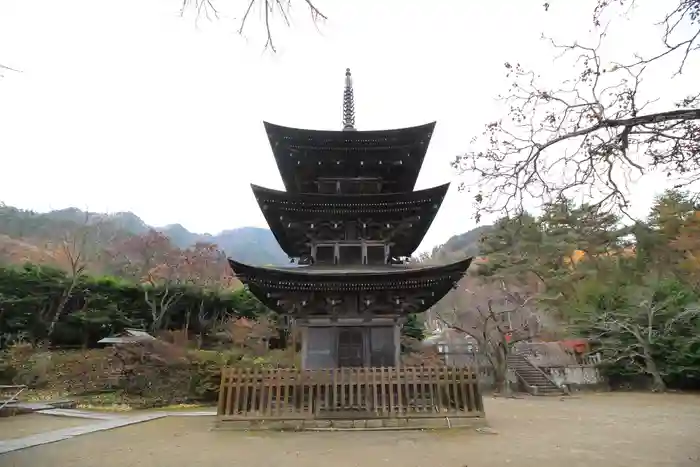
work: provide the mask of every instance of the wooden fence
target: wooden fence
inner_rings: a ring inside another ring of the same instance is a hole
[[[278,420],[389,419],[483,417],[483,402],[479,387],[477,374],[469,368],[439,367],[403,367],[399,368],[348,368],[321,370],[223,368],[218,407],[219,420],[273,421]]]

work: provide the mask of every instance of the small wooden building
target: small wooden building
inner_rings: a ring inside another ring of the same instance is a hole
[[[116,335],[107,337],[100,340],[96,343],[103,345],[108,345],[129,344],[155,340],[157,339],[144,330],[132,329],[127,328],[122,332]]]

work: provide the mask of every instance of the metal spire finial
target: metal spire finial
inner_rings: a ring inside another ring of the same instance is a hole
[[[346,70],[345,86],[343,100],[343,130],[348,131],[356,130],[355,125],[354,92],[353,94],[352,77],[349,67]]]

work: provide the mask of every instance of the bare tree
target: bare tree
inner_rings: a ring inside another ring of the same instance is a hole
[[[484,281],[468,278],[460,283],[460,287],[449,294],[441,308],[435,311],[437,318],[449,328],[472,337],[477,341],[480,350],[487,358],[493,369],[497,391],[504,395],[511,395],[511,390],[508,378],[508,357],[514,344],[535,337],[541,328],[541,320],[534,306],[534,296],[509,286],[502,281]]]
[[[183,294],[181,287],[184,283],[179,266],[180,259],[176,257],[171,260],[160,264],[149,271],[143,283],[144,300],[150,309],[152,318],[151,327],[154,332],[161,329],[167,325],[166,317],[171,308],[182,298]]]
[[[199,332],[197,336],[197,344],[198,348],[201,348],[204,342],[205,331],[215,328],[220,319],[224,313],[225,310],[218,308],[214,309],[212,313],[204,307],[204,303],[203,299],[200,303],[197,315],[197,321]],[[188,315],[187,322],[189,325],[189,317]],[[187,313],[189,314],[191,310],[188,309]]]
[[[314,0],[247,0],[245,9],[239,23],[238,33],[242,35],[249,21],[251,16],[256,10],[260,13],[266,32],[266,39],[265,48],[270,50],[276,53],[276,47],[273,38],[273,18],[278,15],[286,26],[291,26],[292,6],[298,4],[302,4],[310,15],[312,22],[315,24],[328,18],[316,7]],[[220,18],[220,14],[215,4],[214,0],[182,0],[181,11],[181,15],[190,10],[194,10],[198,19],[203,17],[209,20]]]
[[[91,260],[97,257],[99,248],[98,243],[103,236],[101,230],[101,222],[93,223],[90,213],[86,211],[82,222],[79,226],[68,229],[55,247],[54,256],[58,263],[67,274],[68,282],[56,306],[52,311],[47,334],[49,338],[53,335],[56,325],[62,316],[66,306],[81,278],[85,272]]]
[[[267,351],[269,339],[275,336],[277,332],[275,324],[266,316],[260,316],[255,320],[250,320],[246,318],[232,317],[227,320],[223,326],[224,330],[234,344],[239,348],[251,351],[257,355],[262,355]]]
[[[119,263],[122,270],[141,282],[143,287],[144,299],[151,312],[151,331],[156,332],[163,328],[166,323],[167,312],[182,298],[181,286],[189,282],[190,277],[189,272],[190,260],[186,253],[175,247],[167,236],[151,228],[145,235],[131,236],[112,246],[111,255],[114,260]]]
[[[120,273],[125,273],[133,278],[137,280],[145,280],[152,269],[160,264],[167,263],[173,255],[178,255],[179,252],[166,235],[151,228],[147,233],[140,235],[129,236],[110,246],[109,252],[111,256],[111,260],[117,265]]]
[[[7,70],[19,73],[21,73],[21,71],[5,66],[1,64],[0,65],[0,78],[4,77],[4,71]]]
[[[644,88],[644,78],[650,69],[675,70],[673,78],[683,73],[700,48],[700,0],[670,0],[664,3],[667,8],[657,24],[648,26],[660,34],[660,51],[637,55],[625,61],[606,55],[604,46],[608,31],[614,24],[603,25],[603,15],[617,6],[632,6],[645,0],[599,0],[592,17],[599,38],[592,44],[577,42],[562,44],[552,39],[548,39],[563,66],[575,67],[571,77],[559,85],[548,84],[545,77],[516,63],[505,63],[507,75],[514,81],[506,97],[499,98],[509,107],[508,117],[488,124],[483,134],[472,141],[474,149],[456,158],[452,164],[461,173],[472,172],[479,176],[479,189],[475,196],[476,214],[522,210],[524,200],[552,199],[583,191],[599,205],[611,209],[624,209],[629,205],[627,185],[631,175],[640,175],[651,169],[674,177],[678,186],[685,186],[700,179],[700,93],[688,96],[670,107],[648,110],[659,95]]]

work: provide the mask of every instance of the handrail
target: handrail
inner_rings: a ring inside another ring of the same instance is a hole
[[[554,386],[564,391],[564,386],[558,384],[548,375],[540,368],[532,363],[525,356],[517,354],[511,354],[513,357],[518,358],[525,362],[526,364],[535,369],[548,381]],[[517,373],[516,369],[513,370]]]
[[[532,394],[534,392],[532,388],[537,388],[534,386],[530,385],[528,381],[514,368],[512,368],[513,371],[517,378],[528,388],[528,392]]]
[[[13,389],[17,391],[12,395],[11,395],[9,399],[5,400],[0,400],[0,411],[4,408],[9,404],[18,401],[17,397],[28,387],[25,385],[0,385],[0,390],[11,390]]]

